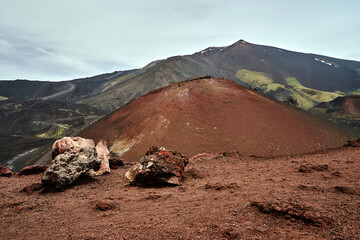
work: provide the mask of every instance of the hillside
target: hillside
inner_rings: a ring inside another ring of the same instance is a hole
[[[345,143],[347,139],[354,135],[322,119],[317,118],[304,112],[282,103],[276,102],[256,92],[228,80],[208,77],[204,77],[173,84],[157,90],[138,98],[116,111],[100,120],[80,133],[81,136],[95,140],[106,139],[111,150],[123,156],[127,161],[136,161],[152,145],[162,146],[182,152],[187,155],[193,155],[204,152],[210,152],[238,151],[245,155],[259,155],[269,157],[310,152],[340,146]]]
[[[121,71],[103,74],[91,77],[84,78],[65,81],[60,81],[56,82],[52,81],[31,81],[27,80],[3,81],[5,80],[0,81],[0,96],[7,98],[15,98],[25,100],[41,99],[44,100],[61,100],[74,101],[82,98],[86,96],[92,95],[100,92],[106,88],[106,83],[114,79],[133,72],[134,70],[128,71]]]
[[[337,59],[319,55],[294,52],[278,48],[253,44],[241,40],[227,47],[211,47],[190,55],[177,56],[153,62],[141,69],[114,80],[113,86],[94,96],[90,96],[78,101],[107,109],[119,107],[133,99],[161,87],[190,78],[203,75],[210,75],[229,79],[242,85],[252,87],[277,100],[290,102],[296,106],[304,109],[308,109],[321,102],[326,102],[347,94],[358,93],[360,86],[360,62]]]

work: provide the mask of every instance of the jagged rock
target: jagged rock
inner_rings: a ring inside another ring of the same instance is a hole
[[[219,190],[230,189],[234,189],[241,188],[235,183],[230,183],[226,184],[222,183],[209,183],[205,184],[205,189],[212,189]]]
[[[346,147],[360,147],[360,138],[356,139],[358,140],[349,140],[348,139],[347,144],[343,145]]]
[[[56,156],[65,152],[77,152],[81,150],[79,149],[89,146],[94,147],[95,145],[94,141],[90,139],[86,139],[79,137],[64,137],[54,142],[52,149],[52,159],[55,159]]]
[[[10,177],[13,173],[11,170],[4,166],[0,165],[0,176],[5,177]]]
[[[132,167],[125,175],[130,184],[139,185],[146,185],[163,184],[165,183],[173,185],[181,185],[184,180],[184,169],[188,162],[188,158],[180,153],[179,152],[171,151],[160,150],[156,147],[152,147],[146,152],[145,156],[140,159],[140,163]]]
[[[32,166],[27,166],[22,169],[21,171],[16,174],[17,175],[19,176],[24,175],[33,175],[43,173],[48,167],[48,165],[41,166],[39,165],[30,165]]]
[[[26,192],[27,194],[31,194],[35,191],[38,191],[42,189],[43,185],[40,183],[36,183],[32,184],[23,188],[20,192]]]
[[[112,169],[116,169],[120,167],[120,166],[124,166],[123,158],[122,160],[116,153],[110,152],[109,165],[111,170]]]
[[[101,162],[97,157],[96,148],[91,146],[87,146],[82,148],[77,152],[68,151],[61,154],[57,155],[47,170],[43,174],[41,180],[44,185],[52,186],[56,188],[63,188],[69,185],[77,179],[82,175],[86,174],[92,169],[96,170],[99,169]]]
[[[100,175],[106,173],[110,173],[111,170],[110,169],[109,163],[110,153],[107,147],[106,141],[102,140],[100,140],[98,144],[96,146],[96,150],[98,159],[101,161],[101,165],[99,170],[96,175]]]
[[[322,164],[324,165],[301,165],[299,169],[299,172],[308,173],[312,172],[313,171],[323,171],[328,170],[328,165],[326,164]]]
[[[283,217],[286,219],[293,219],[302,221],[302,222],[317,226],[323,226],[328,227],[333,224],[333,220],[327,217],[322,216],[311,208],[299,204],[291,203],[269,202],[252,202],[250,206],[256,207],[261,213],[270,214]]]
[[[334,189],[339,192],[352,195],[357,194],[356,190],[349,187],[343,186],[335,186]]]

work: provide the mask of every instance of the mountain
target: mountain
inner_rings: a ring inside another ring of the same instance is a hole
[[[136,99],[85,129],[80,135],[98,141],[105,138],[110,149],[130,161],[137,161],[150,146],[155,145],[180,151],[189,156],[205,152],[239,151],[243,155],[259,155],[268,157],[316,151],[343,145],[352,134],[325,120],[313,116],[286,104],[277,102],[232,81],[207,76],[173,84],[156,90]]]
[[[360,92],[360,62],[337,59],[319,55],[294,52],[278,48],[253,44],[241,40],[231,45],[226,47],[211,47],[191,55],[177,56],[153,62],[141,69],[123,76],[113,81],[113,86],[104,90],[98,94],[79,100],[80,102],[103,108],[114,108],[119,107],[133,99],[161,87],[190,78],[203,75],[210,75],[230,79],[244,86],[252,87],[274,99],[291,103],[303,109],[308,109],[321,102],[331,101],[337,97]]]
[[[291,104],[296,107],[314,112],[326,118],[333,119],[330,113],[319,114],[314,107],[320,103],[332,101],[336,98],[360,93],[360,62],[337,59],[320,55],[299,53],[278,48],[253,44],[241,40],[231,45],[224,47],[210,47],[190,55],[177,56],[155,61],[140,69],[113,72],[91,77],[60,82],[19,80],[13,81],[0,81],[0,132],[8,136],[15,134],[29,134],[35,142],[40,142],[36,139],[37,135],[53,138],[71,134],[85,126],[77,122],[90,113],[91,122],[104,113],[91,114],[97,108],[109,113],[121,107],[132,100],[156,89],[197,76],[210,75],[229,79],[241,85],[249,87],[274,99]],[[84,108],[78,106],[88,105],[92,107],[80,114],[80,118],[74,118],[74,115],[61,113],[58,110],[62,102],[69,107],[68,113]],[[344,124],[353,127],[359,125],[359,120],[351,116],[346,121],[340,120]],[[56,118],[63,119],[54,123],[34,125],[34,122],[43,122]],[[45,105],[49,105],[38,112],[37,107]],[[64,123],[70,125],[69,131],[64,131],[65,127]],[[31,121],[27,126],[23,121]],[[30,115],[36,113],[36,119]],[[61,101],[53,104],[50,101]],[[39,101],[35,105],[33,101]],[[53,117],[49,117],[50,111]]]

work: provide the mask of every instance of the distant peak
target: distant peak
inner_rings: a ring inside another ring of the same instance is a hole
[[[235,43],[242,44],[247,44],[249,42],[244,41],[246,40],[241,39]]]

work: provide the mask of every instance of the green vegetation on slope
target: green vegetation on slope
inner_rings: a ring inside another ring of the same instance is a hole
[[[63,127],[59,127],[55,129],[51,129],[47,132],[40,134],[37,135],[37,137],[42,138],[57,138],[65,136],[67,133],[65,128]]]
[[[247,70],[245,69],[241,69],[237,71],[236,76],[244,82],[252,86],[260,87],[262,89],[266,89],[269,84],[273,83],[273,80],[265,73]]]
[[[297,101],[298,107],[306,110],[312,108],[315,104],[315,103],[332,101],[334,99],[340,96],[343,96],[344,94],[340,92],[330,92],[322,91],[305,87],[294,77],[289,77],[285,78],[284,84],[274,83],[270,76],[268,74],[261,72],[252,71],[244,69],[237,70],[236,76],[242,81],[252,87],[258,88],[262,90],[263,92],[268,93],[274,92],[280,90],[286,90],[290,92],[293,99]],[[360,90],[358,88],[354,93]]]
[[[360,95],[360,88],[359,88],[355,90],[351,92],[349,93],[351,94],[355,94]]]

